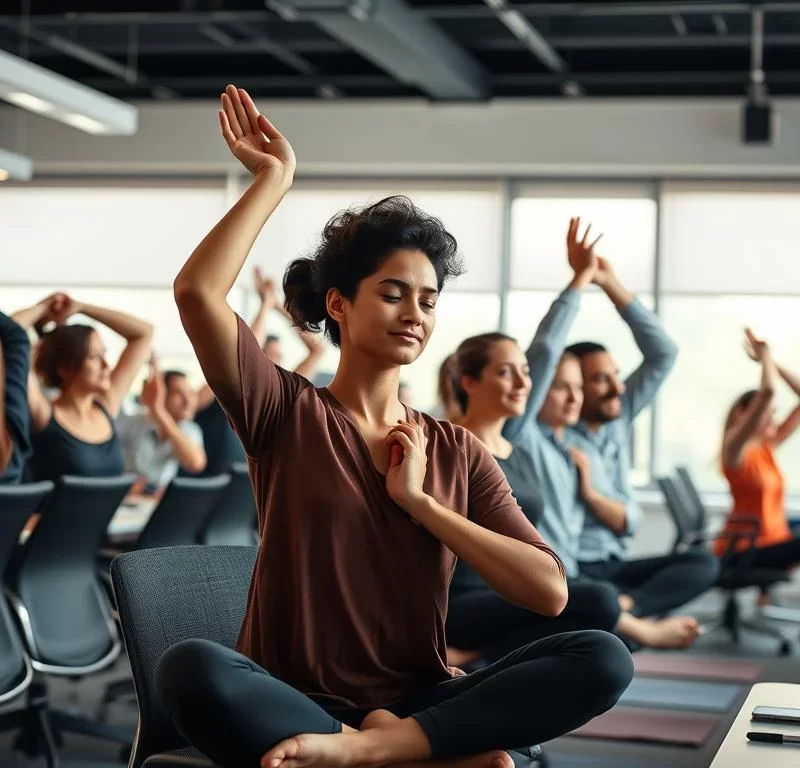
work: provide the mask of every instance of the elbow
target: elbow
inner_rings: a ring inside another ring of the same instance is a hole
[[[565,578],[559,574],[555,583],[553,584],[544,606],[542,606],[541,613],[548,617],[554,618],[560,615],[566,607],[568,602],[568,586]]]
[[[207,458],[204,452],[192,457],[189,461],[185,463],[184,468],[186,471],[194,474],[198,474],[204,470],[207,464]]]

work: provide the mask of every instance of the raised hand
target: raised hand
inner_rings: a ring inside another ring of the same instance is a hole
[[[611,266],[608,260],[602,256],[598,256],[597,259],[598,265],[596,274],[594,279],[594,283],[602,288],[615,278],[615,275]]]
[[[567,251],[569,264],[577,276],[586,272],[591,272],[594,280],[599,267],[599,257],[594,253],[594,248],[601,238],[602,234],[593,240],[589,239],[591,225],[587,226],[581,238],[580,235],[580,218],[571,218],[567,236]]]
[[[745,339],[744,343],[745,351],[751,359],[757,362],[763,362],[765,356],[770,352],[768,344],[764,341],[755,336],[749,327],[745,329]]]
[[[150,417],[156,417],[165,410],[166,393],[166,389],[163,377],[156,366],[154,358],[151,358],[149,375],[143,386],[141,398],[141,402],[148,410]]]
[[[296,166],[295,154],[290,144],[268,119],[258,111],[248,93],[229,84],[221,97],[222,108],[218,113],[223,137],[233,155],[254,175],[262,173],[278,174],[282,177],[291,179]]]
[[[591,464],[587,455],[572,445],[569,449],[571,458],[577,469],[578,473],[581,492],[585,495],[587,491],[591,489]]]
[[[416,501],[424,496],[423,483],[426,474],[427,456],[426,452],[427,440],[421,426],[413,422],[401,421],[391,429],[385,440],[390,449],[390,465],[386,475],[386,490],[393,501],[406,511],[410,511]]]
[[[264,277],[263,273],[259,267],[255,267],[254,272],[254,282],[256,291],[263,303],[273,307],[277,306],[277,292],[274,281],[272,279]]]

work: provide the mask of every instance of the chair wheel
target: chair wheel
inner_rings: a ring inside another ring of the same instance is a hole
[[[783,640],[779,647],[778,656],[785,657],[791,655],[792,650],[792,646],[789,640]]]

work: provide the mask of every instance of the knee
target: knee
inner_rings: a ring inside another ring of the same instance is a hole
[[[630,652],[619,638],[609,633],[600,631],[588,631],[579,633],[580,653],[590,670],[586,679],[595,695],[600,712],[615,705],[618,700],[631,683],[634,673],[633,661]]]
[[[706,588],[713,586],[719,578],[720,568],[719,560],[712,553],[701,550],[686,553],[687,561],[692,565],[696,572],[696,579],[698,586],[702,585]]]
[[[166,650],[157,663],[154,675],[155,688],[162,705],[167,713],[175,717],[186,702],[197,703],[209,689],[209,677],[213,672],[215,657],[215,645],[209,641],[198,639],[192,639],[177,643]]]
[[[592,597],[591,609],[593,617],[593,624],[592,628],[612,632],[616,627],[619,620],[621,610],[619,602],[619,595],[617,590],[612,584],[599,583],[594,586],[594,593]]]

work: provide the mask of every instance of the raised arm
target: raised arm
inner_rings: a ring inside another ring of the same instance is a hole
[[[644,357],[642,363],[625,381],[625,392],[622,398],[623,416],[630,422],[654,399],[659,389],[674,366],[678,354],[677,346],[667,334],[657,317],[644,306],[620,283],[607,259],[600,257],[595,283],[605,292],[631,330],[638,348]]]
[[[28,365],[28,372],[26,373],[28,414],[30,419],[30,425],[33,431],[39,431],[45,427],[50,419],[52,411],[50,402],[44,394],[37,378],[30,368],[30,353],[25,357]],[[28,341],[27,331],[38,324],[52,319],[51,307],[57,300],[57,294],[52,294],[31,307],[15,312],[10,318],[22,329]]]
[[[174,292],[183,325],[192,344],[208,383],[223,405],[236,404],[241,398],[242,387],[238,361],[238,320],[226,300],[257,236],[291,185],[295,167],[294,152],[286,139],[257,109],[245,91],[228,86],[222,97],[222,109],[219,113],[222,134],[232,154],[255,176],[248,190],[197,247],[174,281]]]
[[[735,467],[740,463],[745,445],[754,435],[764,415],[772,405],[774,397],[774,390],[777,370],[768,345],[764,341],[757,339],[749,328],[746,331],[746,349],[751,357],[762,364],[762,377],[759,390],[738,420],[728,429],[724,437],[722,455],[724,466]]]
[[[581,293],[594,279],[597,269],[597,258],[593,250],[600,236],[593,241],[589,240],[590,225],[586,230],[583,237],[579,239],[580,218],[573,218],[570,222],[567,238],[567,250],[569,263],[574,273],[573,279],[554,302],[538,327],[533,340],[526,353],[532,384],[524,415],[507,420],[502,433],[513,442],[527,426],[535,422],[553,379],[566,343],[567,336],[579,309]]]

